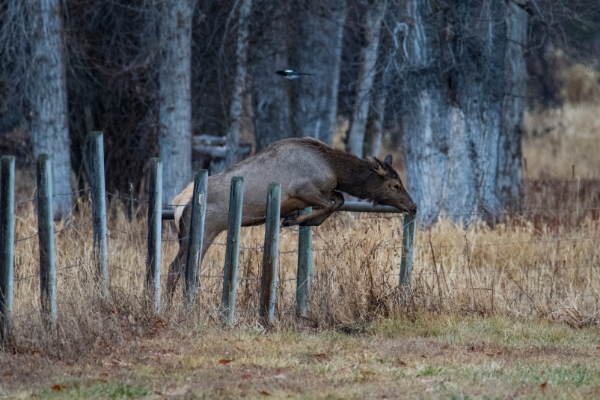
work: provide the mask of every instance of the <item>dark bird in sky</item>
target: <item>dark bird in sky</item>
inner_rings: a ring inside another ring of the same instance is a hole
[[[289,79],[295,79],[302,75],[314,75],[316,74],[307,73],[297,72],[293,70],[283,70],[281,71],[276,71],[276,73]]]

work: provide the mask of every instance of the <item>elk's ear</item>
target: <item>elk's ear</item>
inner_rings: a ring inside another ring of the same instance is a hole
[[[382,163],[379,159],[375,158],[374,157],[375,162],[374,169],[380,176],[384,177],[388,174],[387,173]]]
[[[391,154],[389,155],[384,159],[384,163],[391,167],[392,166],[393,158],[392,160],[392,156]]]

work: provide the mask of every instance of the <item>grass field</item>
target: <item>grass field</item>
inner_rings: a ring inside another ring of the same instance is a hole
[[[573,329],[552,323],[499,317],[484,318],[472,316],[419,313],[411,320],[404,318],[379,320],[360,334],[350,335],[330,330],[318,333],[303,329],[282,329],[269,333],[247,326],[223,330],[212,324],[196,324],[193,328],[181,325],[165,326],[153,338],[138,334],[138,323],[125,315],[120,315],[124,331],[131,332],[127,339],[106,345],[97,344],[78,357],[61,359],[42,350],[13,355],[1,354],[3,391],[11,397],[62,398],[312,398],[432,398],[436,399],[497,398],[597,398],[600,393],[600,336],[597,328]]]
[[[242,231],[236,326],[224,327],[219,320],[224,246],[212,245],[203,266],[200,294],[191,312],[182,305],[180,286],[172,305],[154,316],[144,291],[147,248],[145,206],[110,197],[109,226],[110,300],[100,300],[92,258],[91,212],[86,197],[79,199],[73,221],[56,223],[56,244],[59,321],[56,335],[46,333],[39,314],[38,238],[18,241],[15,250],[15,342],[0,354],[0,398],[30,397],[45,398],[420,398],[460,399],[527,398],[594,398],[600,396],[600,331],[598,327],[598,301],[600,297],[600,189],[597,145],[600,140],[600,126],[593,124],[595,108],[584,105],[561,110],[528,115],[526,122],[524,188],[527,213],[511,216],[493,229],[475,222],[467,227],[442,219],[430,229],[417,231],[412,297],[398,289],[402,220],[400,216],[339,213],[322,226],[314,229],[315,271],[308,318],[294,317],[297,229],[283,229],[280,233],[279,282],[275,325],[268,330],[259,325],[257,313],[264,228],[247,228]],[[17,241],[35,235],[38,226],[32,202],[17,206]],[[164,224],[162,269],[165,274],[178,249],[171,226]],[[17,170],[19,202],[33,196],[31,171]],[[215,240],[223,244],[224,234]]]

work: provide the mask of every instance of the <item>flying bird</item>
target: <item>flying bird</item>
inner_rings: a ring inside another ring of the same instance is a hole
[[[307,73],[297,72],[293,70],[284,70],[280,71],[276,71],[276,73],[288,79],[295,79],[299,78],[300,75],[314,75],[316,74]]]

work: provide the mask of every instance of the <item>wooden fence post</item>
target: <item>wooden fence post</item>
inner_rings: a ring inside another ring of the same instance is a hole
[[[152,158],[150,162],[149,187],[148,226],[148,236],[147,243],[148,247],[147,282],[147,286],[153,296],[154,302],[154,312],[159,314],[160,308],[161,286],[161,242],[162,220],[162,171],[163,167],[161,158]]]
[[[91,169],[92,173],[91,186],[93,225],[94,257],[97,267],[97,273],[100,280],[101,289],[103,297],[108,299],[109,293],[109,278],[108,263],[107,240],[105,182],[104,164],[103,133],[98,131],[90,133],[89,138],[91,157]]]
[[[225,320],[230,324],[234,323],[235,304],[237,283],[239,252],[239,244],[242,218],[244,177],[234,176],[231,182],[228,218],[227,239],[226,248],[222,298],[222,313]]]
[[[15,172],[14,169],[15,164],[14,160],[14,156],[3,156],[1,160],[0,199],[0,349],[6,343],[12,342],[12,309],[13,305],[14,251],[14,183]]]
[[[56,294],[56,275],[55,264],[54,241],[53,209],[52,204],[52,180],[51,163],[47,154],[40,154],[38,158],[37,169],[38,213],[38,230],[39,234],[41,299],[42,319],[48,329],[54,332],[56,328],[57,315]]]
[[[187,300],[187,304],[191,307],[194,303],[199,279],[198,277],[202,261],[201,257],[203,245],[204,225],[205,219],[208,175],[208,171],[202,169],[197,171],[194,181],[194,189],[191,204],[191,225],[189,230],[188,247],[188,252],[186,261],[185,280],[185,296]]]
[[[411,290],[411,281],[413,265],[415,229],[416,221],[416,217],[405,213],[403,223],[403,236],[402,251],[399,281],[401,288],[402,286],[409,295]]]
[[[279,254],[278,245],[281,198],[281,185],[278,183],[270,183],[268,187],[267,204],[267,215],[265,227],[265,238],[264,243],[260,302],[259,315],[262,325],[269,325],[273,323],[276,295],[277,279],[278,257]]]
[[[296,292],[296,314],[300,317],[306,317],[309,297],[310,285],[312,277],[313,265],[312,242],[312,227],[308,226],[299,227],[298,268],[297,266]],[[308,207],[301,212],[302,215],[312,212],[312,207]]]

